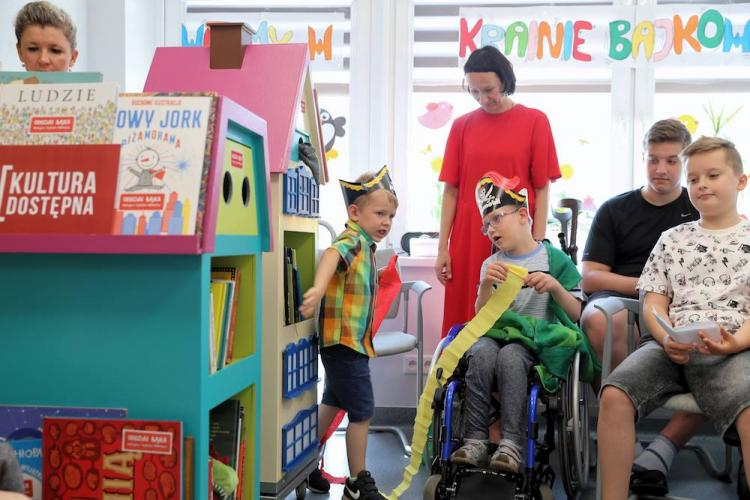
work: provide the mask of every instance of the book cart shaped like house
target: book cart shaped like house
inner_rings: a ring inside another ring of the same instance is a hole
[[[273,251],[263,256],[263,368],[261,445],[264,457],[261,467],[261,496],[284,497],[296,488],[298,497],[304,495],[306,478],[317,463],[317,347],[314,319],[294,318],[293,288],[303,292],[313,284],[316,263],[318,220],[314,218],[283,214],[283,176],[289,166],[298,164],[292,153],[292,141],[296,141],[295,126],[308,136],[323,166],[323,150],[317,108],[308,67],[308,49],[306,44],[274,44],[270,45],[243,45],[236,48],[243,53],[241,68],[212,70],[210,47],[158,47],[145,86],[146,91],[218,91],[263,117],[268,123],[269,160],[271,175],[271,214],[275,224],[272,229]],[[295,279],[286,281],[292,270],[290,253],[296,258]],[[321,179],[326,175],[323,167]]]
[[[0,368],[0,400],[4,404],[126,408],[130,418],[182,421],[184,435],[194,437],[194,460],[183,467],[187,474],[182,488],[187,497],[206,498],[209,491],[209,410],[230,398],[240,399],[245,409],[244,498],[258,498],[261,364],[262,271],[261,254],[272,249],[269,204],[270,179],[267,158],[267,130],[265,121],[226,97],[218,97],[210,158],[202,234],[188,235],[34,234],[32,226],[26,234],[7,234],[0,222],[0,333],[4,354]],[[212,266],[235,266],[242,272],[234,341],[234,361],[216,373],[209,375],[210,287]],[[85,148],[115,148],[114,160],[109,162],[109,178],[116,177],[120,145],[0,146],[0,162],[7,164],[19,148],[33,156],[59,155],[60,148],[85,149],[74,161],[84,164],[91,161]],[[226,198],[225,171],[250,187],[245,197]]]

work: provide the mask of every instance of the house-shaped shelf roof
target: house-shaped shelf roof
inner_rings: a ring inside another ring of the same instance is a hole
[[[297,111],[302,97],[302,91],[308,65],[308,49],[306,44],[271,44],[267,45],[245,45],[241,69],[210,69],[210,47],[157,47],[143,91],[215,91],[228,97],[266,120],[268,126],[269,166],[272,173],[285,172],[288,165],[292,135]]]

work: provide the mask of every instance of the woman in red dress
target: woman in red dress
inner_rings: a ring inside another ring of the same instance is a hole
[[[456,119],[453,124],[447,142],[439,180],[444,182],[440,229],[439,250],[435,268],[437,277],[445,287],[445,297],[442,336],[452,325],[469,321],[475,314],[476,287],[479,282],[481,264],[491,253],[491,244],[480,230],[482,222],[475,207],[474,189],[480,177],[489,170],[495,170],[505,177],[518,182],[516,190],[527,188],[530,212],[534,215],[533,236],[539,240],[544,239],[549,202],[549,182],[561,176],[553,138],[548,119],[543,112],[513,102],[510,97],[514,92],[516,80],[512,65],[504,55],[493,46],[486,46],[473,52],[464,64],[465,88],[479,102],[479,108]]]

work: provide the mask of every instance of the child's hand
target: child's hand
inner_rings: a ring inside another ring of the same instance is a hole
[[[496,261],[489,264],[487,268],[486,274],[483,280],[483,284],[487,285],[496,284],[502,284],[506,280],[508,271],[507,265],[498,261]]]
[[[534,288],[536,292],[541,293],[547,292],[551,293],[562,287],[560,284],[555,278],[548,274],[543,272],[534,272],[527,275],[525,279],[525,285],[529,287]]]
[[[718,342],[712,340],[702,332],[697,333],[703,342],[703,345],[698,345],[698,351],[704,354],[725,355],[737,353],[743,350],[736,337],[728,332],[720,325],[720,331],[722,340]]]
[[[303,297],[303,301],[299,309],[300,313],[303,318],[308,318],[312,317],[324,293],[324,290],[313,287],[306,292]]]
[[[664,342],[663,347],[669,358],[676,364],[685,364],[688,362],[690,355],[697,347],[693,344],[687,344],[674,341],[671,336],[667,336]]]

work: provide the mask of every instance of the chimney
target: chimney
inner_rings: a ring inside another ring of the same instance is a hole
[[[210,29],[210,69],[237,69],[241,68],[244,54],[244,46],[252,43],[252,37],[255,33],[249,26],[241,22],[207,22]]]

